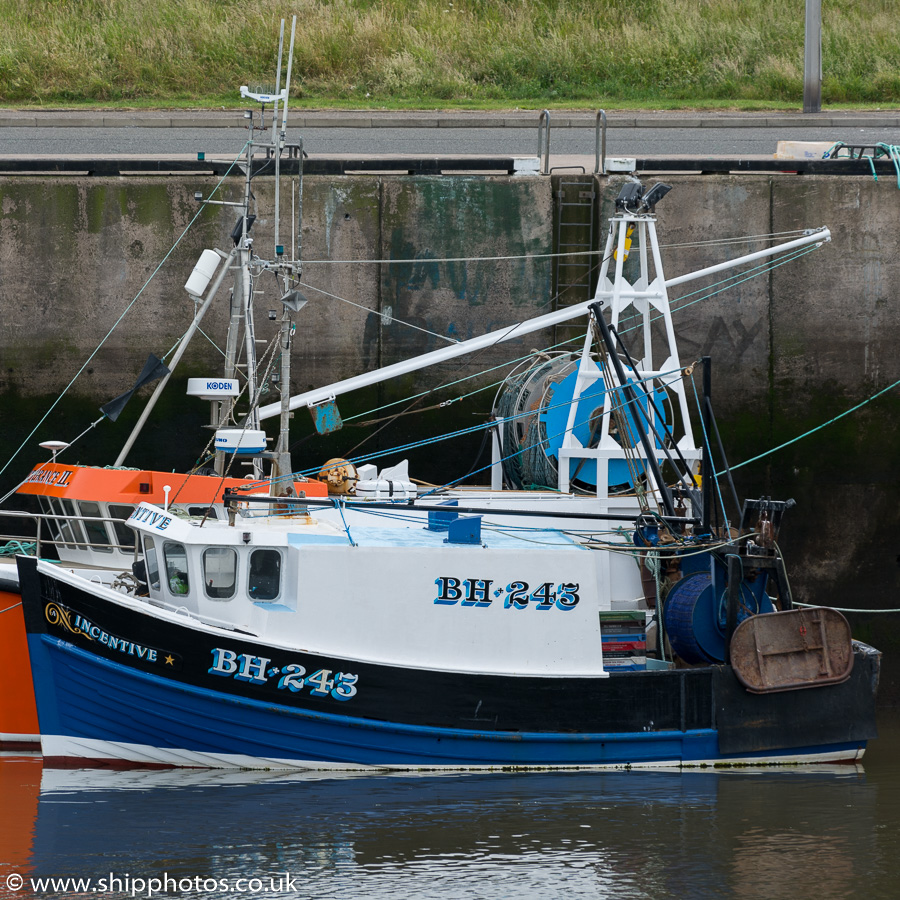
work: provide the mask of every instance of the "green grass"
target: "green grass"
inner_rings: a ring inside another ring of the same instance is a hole
[[[805,0],[431,0],[150,0],[0,0],[0,104],[26,106],[124,105],[137,106],[237,106],[239,84],[273,83],[279,19],[299,16],[294,66],[294,101],[305,106],[420,108],[598,107],[621,108],[781,108],[801,105]],[[888,106],[900,104],[900,21],[896,0],[831,0],[823,5],[823,102],[829,106]]]

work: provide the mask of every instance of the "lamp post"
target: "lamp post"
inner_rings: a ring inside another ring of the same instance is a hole
[[[804,70],[804,88],[803,113],[817,113],[821,111],[822,62],[821,35],[821,0],[806,0],[805,35]]]

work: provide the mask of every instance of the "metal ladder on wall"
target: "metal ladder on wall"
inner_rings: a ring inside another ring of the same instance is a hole
[[[557,232],[555,266],[556,303],[558,307],[586,301],[592,296],[592,280],[594,257],[591,252],[594,248],[594,213],[598,187],[592,177],[589,181],[579,180],[560,180],[558,189],[555,193],[557,201]]]

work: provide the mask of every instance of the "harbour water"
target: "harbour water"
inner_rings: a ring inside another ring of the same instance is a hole
[[[871,744],[864,765],[766,769],[445,775],[334,775],[184,770],[43,770],[38,756],[9,755],[0,759],[0,897],[266,897],[294,900],[326,898],[613,898],[617,900],[679,898],[793,898],[894,898],[900,895],[897,861],[900,826],[900,714],[890,709],[880,717],[881,738]]]

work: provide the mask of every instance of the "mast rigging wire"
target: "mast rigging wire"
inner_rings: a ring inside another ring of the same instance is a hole
[[[479,262],[528,260],[602,255],[603,251],[599,249],[560,253],[550,253],[495,256],[445,257],[421,257],[405,259],[347,259],[343,260],[325,259],[305,259],[303,265],[316,264],[328,265],[381,264],[385,265],[457,262]],[[712,239],[705,241],[700,241],[659,245],[660,249],[724,245],[762,241],[777,237],[784,237],[793,235],[802,236],[810,233],[805,229],[796,229],[788,231],[738,237]]]

